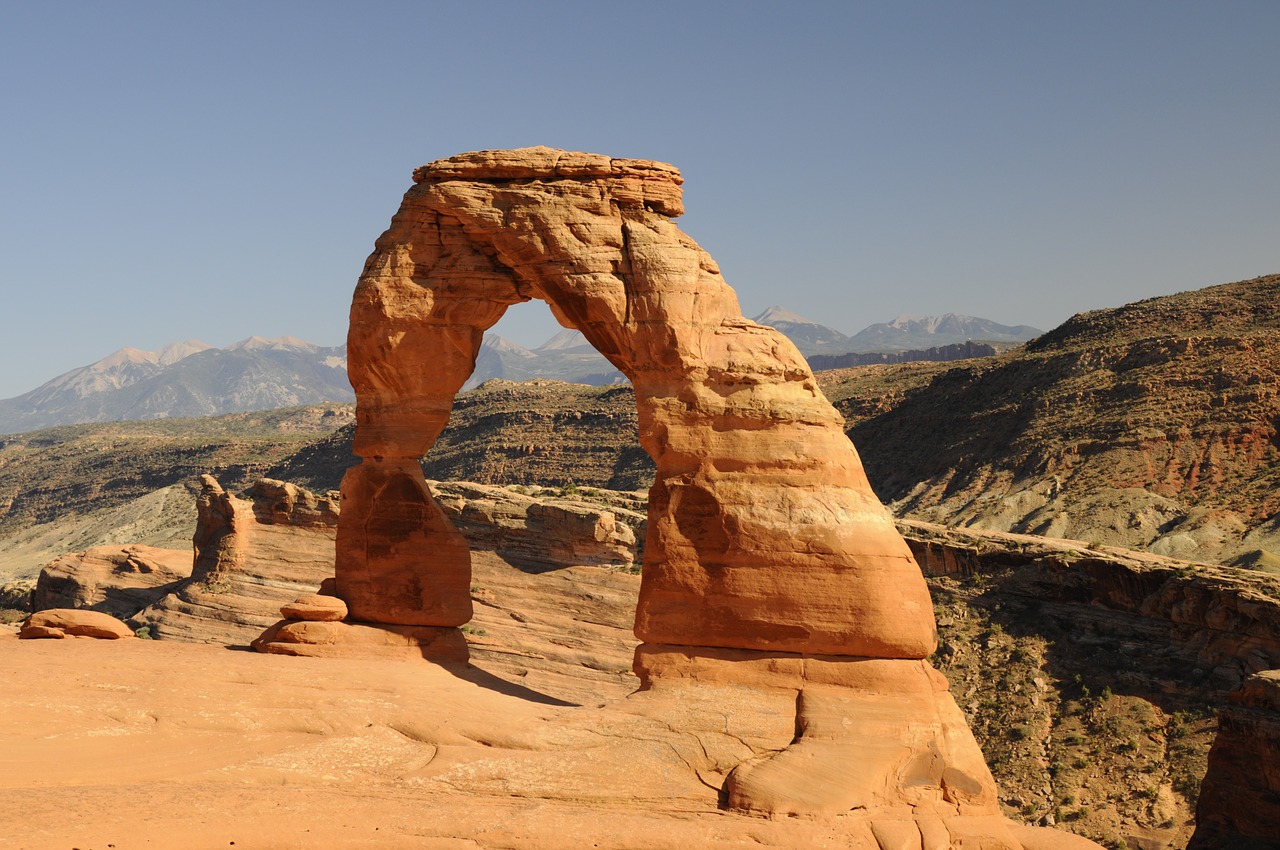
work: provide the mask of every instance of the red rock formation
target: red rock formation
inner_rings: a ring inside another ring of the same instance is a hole
[[[669,220],[682,212],[680,172],[666,164],[539,148],[466,154],[424,166],[366,264],[353,299],[348,344],[349,372],[358,400],[354,452],[363,459],[343,478],[335,588],[358,620],[438,627],[458,626],[470,617],[468,548],[426,488],[419,464],[447,423],[453,399],[473,369],[483,335],[513,303],[543,298],[562,325],[580,330],[636,387],[640,443],[656,462],[635,631],[643,642],[634,661],[651,706],[716,705],[725,683],[745,694],[767,691],[795,706],[796,739],[781,751],[736,765],[724,787],[731,807],[766,814],[827,814],[864,809],[879,847],[1021,846],[1000,817],[994,781],[941,676],[923,661],[936,646],[932,605],[920,570],[864,476],[861,462],[803,358],[783,334],[746,320],[713,259]]]
[[[444,427],[455,394],[470,374],[484,332],[514,303],[542,297],[564,326],[578,328],[636,387],[641,443],[656,462],[637,635],[651,643],[893,658],[924,658],[935,646],[928,592],[904,542],[868,486],[858,457],[841,430],[842,420],[821,393],[801,355],[781,333],[746,320],[714,261],[668,219],[681,212],[679,171],[666,164],[534,148],[467,154],[424,166],[366,266],[353,299],[348,347],[350,374],[358,399],[355,451],[364,461],[344,479],[337,568],[338,590],[358,620],[455,626],[469,618],[466,550],[428,494],[417,464]]]
[[[153,637],[204,642],[249,643],[277,620],[281,605],[315,589],[330,571],[338,511],[334,500],[315,495],[292,484],[266,479],[256,482],[244,500],[223,491],[216,479],[202,475],[203,488],[197,502],[198,516],[191,576],[167,593],[153,598],[149,605],[130,619],[136,624],[148,626]]]
[[[189,577],[192,564],[191,552],[133,544],[122,546],[98,546],[81,552],[62,555],[41,569],[32,598],[32,610],[39,611],[55,608],[87,608],[127,620]]]
[[[77,609],[50,609],[34,613],[24,621],[19,634],[19,639],[79,637],[106,639],[134,638],[134,632],[123,622],[107,614],[96,611]]]
[[[343,621],[346,617],[349,610],[340,598],[328,595],[313,594],[300,597],[292,602],[281,606],[281,614],[284,618],[317,622]]]

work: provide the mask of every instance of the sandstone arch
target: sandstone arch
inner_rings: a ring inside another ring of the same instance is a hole
[[[353,299],[348,354],[358,405],[355,452],[364,460],[346,475],[338,544],[337,585],[356,620],[453,627],[470,618],[466,548],[424,489],[419,463],[447,422],[454,396],[470,374],[483,334],[512,303],[543,298],[563,325],[576,328],[634,383],[642,444],[657,464],[636,633],[645,643],[919,660],[934,649],[934,627],[927,589],[908,549],[868,485],[858,457],[800,354],[784,335],[746,320],[712,258],[670,221],[682,211],[679,171],[662,163],[533,148],[465,154],[424,166],[366,265]]]
[[[994,781],[943,677],[926,660],[937,644],[931,602],[919,568],[870,487],[838,414],[821,394],[804,359],[782,334],[746,320],[713,259],[670,221],[682,213],[680,172],[666,164],[539,148],[464,154],[423,166],[364,268],[352,302],[348,358],[358,404],[354,450],[362,460],[345,475],[337,539],[336,588],[354,619],[442,644],[470,617],[468,546],[428,494],[419,463],[447,423],[454,397],[470,374],[484,333],[512,303],[543,298],[561,323],[577,329],[635,385],[640,442],[656,463],[635,632],[642,641],[634,661],[642,685],[622,714],[716,730],[794,711],[795,737],[745,754],[701,752],[706,770],[724,777],[721,801],[736,809],[765,814],[848,815],[849,847],[930,849],[971,845],[1008,850],[1079,846],[1050,831],[1011,831],[1000,814]]]

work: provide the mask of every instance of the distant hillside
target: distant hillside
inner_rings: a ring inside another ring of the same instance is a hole
[[[189,417],[353,400],[354,396],[347,380],[345,346],[323,347],[290,337],[275,339],[252,337],[220,350],[197,341],[178,342],[156,353],[124,348],[97,362],[62,374],[25,395],[0,401],[0,433],[20,433],[41,428],[80,423]]]
[[[623,490],[647,489],[652,482],[654,465],[638,444],[635,400],[631,386],[599,387],[542,379],[519,383],[494,379],[456,398],[448,425],[423,462],[426,477],[438,480],[467,480],[481,483],[538,484],[552,486],[580,485]],[[268,469],[268,475],[318,490],[336,489],[347,467],[356,461],[351,452],[352,426],[348,425]]]
[[[929,361],[941,362],[992,356],[1000,351],[990,343],[976,343],[971,341],[935,347],[923,350],[909,350],[893,352],[854,352],[837,355],[814,354],[807,357],[811,368],[816,371],[872,365]]]
[[[996,357],[951,364],[908,364],[825,373],[823,387],[849,419],[849,430],[877,493],[901,515],[942,523],[1097,541],[1192,559],[1221,558],[1252,566],[1280,566],[1280,275],[1272,275],[1078,315],[1024,347]]]
[[[353,404],[336,404],[190,419],[166,419],[64,426],[0,438],[0,536],[8,540],[3,548],[8,549],[16,532],[56,520],[87,517],[173,485],[192,485],[200,474],[211,471],[230,489],[242,488],[294,454],[355,419]]]

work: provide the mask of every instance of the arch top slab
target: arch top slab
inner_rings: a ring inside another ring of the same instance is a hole
[[[747,320],[714,260],[670,220],[683,212],[680,171],[668,164],[538,148],[462,154],[423,166],[366,265],[353,299],[348,347],[349,373],[358,398],[355,450],[365,461],[348,473],[338,544],[338,592],[368,596],[347,602],[356,617],[378,621],[377,572],[385,567],[401,581],[416,568],[424,571],[414,587],[424,612],[462,610],[429,596],[466,585],[431,559],[417,559],[409,545],[388,547],[371,538],[368,530],[391,526],[380,515],[433,517],[411,487],[377,489],[387,467],[402,471],[428,451],[447,421],[454,397],[473,369],[483,334],[511,304],[534,298],[546,300],[561,323],[576,328],[635,385],[641,443],[657,466],[635,632],[646,643],[880,658],[920,659],[935,648],[932,608],[920,570],[869,485],[838,413],[822,395],[803,357],[783,334]],[[403,490],[414,503],[397,507],[391,498]]]

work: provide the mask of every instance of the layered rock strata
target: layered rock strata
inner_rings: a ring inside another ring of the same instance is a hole
[[[331,570],[332,549],[338,515],[337,501],[284,482],[263,479],[255,483],[244,500],[224,491],[216,480],[206,474],[197,503],[198,516],[190,576],[132,616],[130,623],[148,627],[153,637],[202,642],[247,644],[279,619],[279,606],[313,590]]]
[[[512,490],[508,488],[464,482],[431,482],[427,484],[449,520],[463,532],[472,550],[493,551],[510,563],[534,571],[558,568],[566,565],[632,567],[639,559],[646,521],[644,500],[635,494],[593,491],[594,498],[576,498],[572,493],[545,488]]]
[[[1142,691],[1188,691],[1182,679],[1194,670],[1199,683],[1187,700],[1202,703],[1207,694],[1216,702],[1251,675],[1280,666],[1280,579],[1266,574],[1185,562],[1158,555],[1072,541],[973,529],[961,529],[902,519],[898,524],[926,575],[965,578],[1000,575],[1000,592],[1038,600],[1043,612],[1071,619],[1078,634],[1095,633],[1160,648],[1163,661],[1147,657],[1137,668],[1118,673],[1127,684]],[[1160,684],[1160,673],[1169,673],[1167,684]]]
[[[192,552],[133,544],[122,546],[99,546],[77,553],[64,554],[42,568],[32,596],[32,610],[39,611],[56,608],[92,609],[126,621],[190,577],[192,565]]]
[[[868,810],[879,847],[949,847],[972,841],[988,848],[1021,846],[1000,819],[994,782],[941,678],[923,661],[937,646],[932,608],[921,572],[868,482],[839,415],[822,394],[802,356],[781,333],[746,320],[713,259],[669,220],[683,212],[679,171],[663,163],[533,148],[466,154],[424,166],[366,264],[353,299],[348,343],[349,373],[358,398],[354,451],[362,460],[343,478],[335,586],[355,617],[379,623],[456,627],[471,617],[469,552],[423,480],[419,463],[445,427],[455,396],[472,371],[484,332],[513,304],[540,297],[563,325],[580,331],[635,386],[640,443],[655,462],[635,633],[642,640],[635,666],[647,683],[723,680],[750,692],[761,687],[761,672],[785,667],[795,697],[797,738],[779,753],[735,767],[724,787],[730,807],[768,814],[829,814],[857,808]]]

